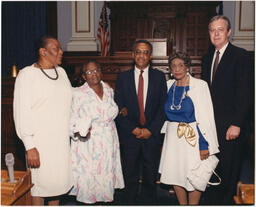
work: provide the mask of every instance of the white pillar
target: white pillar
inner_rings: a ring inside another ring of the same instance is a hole
[[[94,15],[94,2],[92,1],[73,1],[72,4],[72,38],[71,36],[70,41],[67,45],[67,51],[97,51],[97,45],[95,35],[95,31],[94,26],[95,28]]]
[[[232,39],[232,43],[237,46],[245,49],[249,51],[254,51],[254,6],[255,2],[253,1],[238,1],[236,2],[235,13],[235,17],[234,34]]]

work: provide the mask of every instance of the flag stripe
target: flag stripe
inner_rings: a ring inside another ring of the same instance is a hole
[[[100,42],[101,46],[101,56],[106,56],[110,55],[110,33],[109,20],[108,15],[106,10],[106,6],[105,3],[104,3],[100,17],[97,33],[97,37]]]

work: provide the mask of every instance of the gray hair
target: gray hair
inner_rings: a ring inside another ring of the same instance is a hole
[[[133,51],[135,51],[137,45],[141,43],[147,44],[149,46],[150,50],[150,54],[152,54],[153,50],[153,47],[151,43],[147,40],[141,39],[142,40],[138,40],[134,43],[133,47]]]
[[[101,66],[97,61],[93,60],[89,60],[88,62],[83,64],[82,67],[82,73],[85,73],[86,71],[87,66],[92,63],[96,65],[97,69],[101,71]]]
[[[210,24],[214,21],[221,19],[225,20],[226,22],[227,27],[227,31],[229,31],[231,28],[230,20],[228,19],[229,18],[223,15],[217,15],[213,17],[212,17],[209,22],[208,27],[209,30],[210,28]]]
[[[182,60],[184,61],[184,65],[188,68],[189,68],[191,63],[190,58],[186,53],[182,52],[178,52],[174,53],[174,54],[170,56],[169,61],[169,65],[171,69],[171,62],[175,59],[177,58]]]

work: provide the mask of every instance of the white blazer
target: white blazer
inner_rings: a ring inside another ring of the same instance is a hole
[[[214,154],[219,152],[218,146],[219,147],[217,136],[215,121],[212,102],[209,89],[207,84],[204,80],[194,78],[190,76],[189,90],[187,94],[191,99],[193,101],[195,113],[195,116],[197,124],[201,132],[208,143],[209,145],[209,155]],[[168,92],[175,80],[168,80],[167,82]],[[163,133],[167,132],[166,131],[166,126],[167,122],[166,121],[161,131]]]

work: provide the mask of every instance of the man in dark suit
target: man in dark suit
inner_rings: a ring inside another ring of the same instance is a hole
[[[214,189],[214,193],[209,195],[213,198],[210,204],[233,204],[233,197],[236,193],[236,188],[240,173],[244,145],[248,138],[248,120],[250,103],[249,96],[250,86],[251,62],[250,57],[247,51],[233,45],[229,41],[229,37],[231,33],[231,29],[229,19],[223,15],[219,15],[214,17],[210,20],[208,28],[211,42],[215,46],[204,57],[202,63],[202,78],[208,82],[211,93],[213,103],[217,132],[220,152],[218,156],[220,161],[216,170],[222,179],[221,185],[216,188],[212,187]]]
[[[141,197],[137,200],[140,204],[153,203],[156,201],[156,185],[160,154],[160,131],[165,119],[164,110],[164,105],[167,95],[167,89],[165,77],[163,73],[150,67],[150,62],[152,51],[152,47],[151,43],[145,40],[137,40],[133,49],[133,56],[135,63],[134,67],[130,70],[120,73],[117,79],[115,91],[115,100],[121,112],[117,118],[117,123],[120,141],[122,164],[125,183],[124,202],[128,204],[135,204],[138,191],[139,179],[142,175],[142,182]]]

